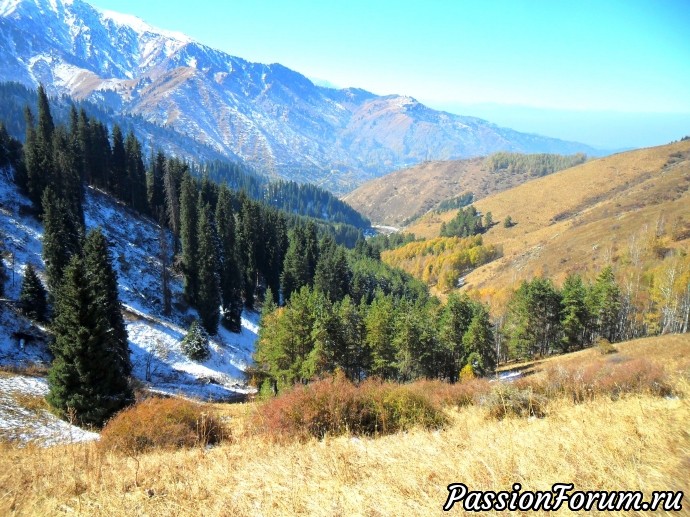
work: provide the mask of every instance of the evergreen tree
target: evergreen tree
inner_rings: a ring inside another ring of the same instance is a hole
[[[159,150],[155,155],[151,154],[149,169],[147,176],[147,198],[151,213],[157,217],[165,210],[165,187],[166,159],[164,154]]]
[[[117,362],[119,374],[123,377],[131,376],[132,366],[127,333],[122,314],[122,310],[117,289],[117,275],[112,264],[112,259],[108,242],[99,227],[90,231],[84,242],[84,264],[88,281],[105,318],[108,326],[107,340],[102,344],[109,349],[112,355]]]
[[[220,283],[223,311],[223,322],[232,332],[240,332],[241,328],[242,296],[242,282],[241,267],[239,261],[239,254],[236,244],[236,231],[235,216],[232,209],[232,203],[230,191],[223,185],[220,190],[216,207],[216,222],[221,254]]]
[[[19,300],[20,307],[23,314],[30,318],[40,322],[45,320],[47,305],[46,292],[32,265],[28,264],[26,267],[21,289]]]
[[[589,314],[586,304],[586,288],[580,276],[576,274],[571,274],[566,279],[563,285],[562,292],[562,301],[561,322],[563,330],[563,335],[561,339],[561,348],[563,352],[571,351],[577,348],[581,348],[585,343],[585,332],[589,319]]]
[[[319,256],[314,277],[314,288],[321,291],[331,302],[335,302],[344,298],[348,291],[352,275],[347,260],[344,249],[336,245],[334,238],[330,235],[326,235],[322,240],[319,247]]]
[[[467,361],[467,353],[463,338],[469,327],[475,312],[474,304],[466,294],[460,295],[452,293],[441,313],[439,324],[441,345],[445,356],[444,367],[444,377],[451,382],[457,382],[460,370]]]
[[[397,378],[398,372],[396,364],[396,348],[393,343],[396,313],[393,298],[384,294],[379,290],[365,315],[366,343],[371,358],[370,367],[370,374],[385,379],[392,379]]]
[[[180,201],[180,234],[182,249],[182,260],[185,283],[184,288],[185,296],[188,302],[195,306],[198,289],[198,274],[197,255],[198,249],[197,226],[197,205],[198,193],[194,180],[190,174],[186,173],[183,178],[181,186]]]
[[[619,319],[621,307],[621,294],[620,289],[617,283],[611,266],[607,266],[600,273],[593,287],[593,302],[594,300],[593,312],[597,318],[597,328],[599,334],[611,342],[617,341],[618,337]]]
[[[181,347],[186,356],[192,360],[197,361],[201,361],[205,360],[210,356],[209,337],[205,330],[198,320],[194,320],[190,326],[187,333],[181,343]]]
[[[494,338],[488,310],[482,305],[475,306],[475,313],[463,338],[463,344],[468,357],[477,357],[476,363],[471,365],[474,371],[482,375],[495,369],[497,361]]]
[[[505,330],[508,336],[510,349],[514,357],[525,358],[530,358],[537,354],[544,355],[553,350],[554,345],[560,344],[561,322],[560,314],[561,298],[550,279],[536,278],[530,282],[524,281],[515,293],[509,304]]]
[[[109,162],[110,168],[110,172],[107,185],[109,190],[119,199],[123,201],[128,201],[128,195],[127,159],[122,132],[118,124],[113,127],[112,138],[112,153]]]
[[[44,228],[43,245],[43,257],[46,267],[48,286],[51,293],[55,294],[60,283],[64,269],[72,257],[79,254],[81,250],[81,236],[74,217],[69,211],[64,201],[57,198],[51,187],[47,187],[43,195]]]
[[[218,264],[216,243],[217,239],[212,219],[210,205],[204,204],[200,212],[198,223],[198,251],[197,255],[198,277],[197,307],[202,324],[209,334],[216,335],[218,328],[218,321],[220,314],[220,292],[218,274]],[[202,198],[200,193],[198,202],[202,203]]]
[[[79,424],[101,426],[108,418],[133,401],[133,394],[126,378],[122,374],[119,360],[108,345],[110,329],[107,316],[100,301],[101,296],[95,289],[81,258],[75,254],[66,268],[56,300],[53,327],[55,339],[51,348],[54,358],[48,376],[49,392],[45,399],[65,417],[73,410]]]
[[[124,200],[135,210],[143,214],[148,213],[148,206],[145,169],[142,156],[141,145],[131,130],[127,136],[125,142],[126,170],[127,180],[126,179],[127,196]]]
[[[293,292],[304,286],[311,286],[315,275],[318,261],[318,244],[316,236],[316,226],[310,222],[306,226],[298,225],[290,232],[288,248],[286,252],[281,281],[284,299],[288,300]]]

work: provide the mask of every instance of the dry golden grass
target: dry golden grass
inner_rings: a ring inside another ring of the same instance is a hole
[[[417,430],[375,439],[330,438],[278,445],[258,435],[244,432],[242,422],[252,415],[254,405],[219,406],[232,425],[235,442],[213,448],[150,453],[129,457],[105,453],[94,444],[44,449],[0,446],[0,514],[43,515],[74,513],[85,515],[440,515],[450,482],[464,482],[471,490],[508,489],[517,481],[526,489],[548,490],[554,482],[574,482],[577,489],[638,490],[689,490],[690,402],[688,359],[690,335],[641,340],[616,346],[631,359],[653,356],[668,364],[681,399],[631,395],[614,402],[604,397],[577,405],[565,400],[549,401],[545,419],[508,418],[500,421],[488,419],[484,408],[473,406],[449,413],[453,424],[443,431],[429,432]],[[539,364],[561,361],[587,361],[592,349],[561,358],[552,358]]]
[[[690,222],[690,142],[686,141],[663,146],[619,154],[586,163],[522,185],[478,201],[475,205],[482,213],[492,212],[493,219],[499,223],[483,236],[485,244],[502,244],[503,257],[474,271],[467,276],[465,289],[476,290],[481,297],[499,305],[507,299],[507,294],[519,281],[539,275],[550,276],[558,282],[571,272],[594,273],[606,265],[621,259],[627,253],[632,237],[641,245],[654,234],[658,223],[662,223],[667,229],[680,217]],[[406,230],[418,236],[430,238],[438,235],[441,224],[453,218],[457,211],[427,216]],[[502,222],[509,214],[518,225],[504,229]],[[689,248],[686,238],[670,243],[671,247]]]

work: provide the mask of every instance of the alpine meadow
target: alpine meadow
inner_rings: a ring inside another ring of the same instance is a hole
[[[0,0],[0,515],[135,515],[216,516],[517,514],[688,515],[690,427],[690,53],[687,35],[690,13],[682,2],[536,3],[362,3],[269,2],[190,5],[182,1],[78,0]]]

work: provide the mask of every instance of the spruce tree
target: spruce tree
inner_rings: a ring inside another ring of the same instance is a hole
[[[198,288],[198,266],[197,261],[198,247],[197,224],[198,215],[197,210],[198,193],[194,180],[190,174],[186,173],[182,180],[180,198],[180,234],[182,249],[182,260],[184,276],[184,290],[186,299],[190,304],[195,305]]]
[[[78,255],[81,250],[80,231],[74,216],[69,211],[65,202],[57,197],[50,186],[44,190],[42,201],[44,225],[43,246],[42,254],[46,267],[48,286],[51,294],[55,294],[61,280],[64,269],[74,255]]]
[[[121,377],[127,377],[131,375],[132,367],[127,333],[124,322],[117,287],[117,276],[112,264],[112,260],[108,242],[99,227],[90,231],[84,242],[84,263],[89,284],[106,319],[108,326],[108,335],[104,345],[110,350],[117,361]]]
[[[181,347],[186,356],[192,360],[197,361],[202,361],[206,359],[210,356],[209,337],[203,327],[198,320],[194,320],[190,326],[187,333],[181,343]]]
[[[32,265],[28,264],[26,267],[21,289],[19,300],[20,308],[23,314],[30,318],[40,322],[45,320],[47,304],[46,296],[46,292]]]
[[[110,417],[124,407],[133,402],[133,394],[126,377],[122,374],[120,360],[109,346],[111,329],[102,302],[102,295],[97,291],[81,257],[74,255],[66,268],[56,300],[53,327],[55,339],[51,347],[54,358],[48,377],[49,391],[46,400],[64,416],[71,416],[72,412],[80,424],[100,426]]]
[[[128,201],[128,188],[127,165],[127,159],[122,132],[119,126],[115,124],[112,134],[112,152],[109,163],[110,167],[110,172],[107,184],[109,190],[119,199],[123,201]]]
[[[208,333],[212,335],[217,334],[220,311],[220,294],[218,272],[218,262],[217,258],[216,237],[211,214],[211,210],[209,204],[204,204],[200,212],[198,224],[198,251],[197,255],[198,275],[197,307],[202,324]],[[201,193],[198,202],[202,202]]]
[[[239,252],[237,248],[235,216],[232,209],[231,195],[227,187],[223,185],[220,189],[215,215],[221,255],[220,283],[223,311],[223,324],[230,330],[234,332],[240,332],[241,328],[242,297],[242,279]]]

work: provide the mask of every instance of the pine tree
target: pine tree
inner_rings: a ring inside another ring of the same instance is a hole
[[[208,333],[214,336],[217,332],[220,313],[220,290],[219,286],[217,250],[216,245],[217,240],[211,214],[211,210],[209,204],[204,204],[200,212],[198,223],[198,251],[197,255],[198,277],[197,307],[202,324]],[[203,202],[200,192],[199,203]]]
[[[563,336],[561,340],[561,348],[563,352],[571,351],[577,348],[581,348],[585,343],[585,333],[586,327],[590,318],[585,299],[586,297],[586,289],[580,276],[576,274],[571,274],[566,279],[563,285],[562,292],[562,312],[561,322],[563,329]]]
[[[597,318],[597,323],[598,333],[611,342],[618,340],[618,326],[621,307],[621,296],[620,289],[617,283],[611,266],[607,266],[601,271],[593,287],[594,303],[593,311]]]
[[[459,296],[453,293],[449,297],[447,302],[440,315],[439,330],[441,344],[446,358],[444,362],[444,376],[451,382],[457,382],[460,370],[467,360],[466,348],[463,342],[463,338],[468,329],[474,314],[474,305],[467,295]]]
[[[475,313],[463,338],[463,344],[469,361],[469,357],[473,356],[477,358],[476,363],[471,365],[474,371],[480,375],[493,371],[495,369],[497,360],[493,332],[489,317],[488,310],[483,306],[479,305],[475,307]]]
[[[46,292],[32,265],[28,264],[26,267],[21,289],[19,300],[20,307],[23,314],[30,318],[40,322],[45,320],[47,305]]]
[[[112,353],[118,363],[120,375],[126,377],[131,376],[132,368],[127,332],[124,324],[117,286],[117,275],[112,264],[112,259],[108,242],[99,227],[90,231],[84,242],[84,263],[89,284],[106,319],[108,327],[108,339],[103,343]]]
[[[100,426],[112,415],[133,401],[133,394],[126,377],[122,375],[120,362],[108,345],[110,326],[101,301],[102,296],[96,291],[82,260],[79,256],[73,256],[66,268],[56,300],[53,327],[55,340],[51,347],[54,358],[48,377],[49,391],[46,400],[64,416],[70,415],[72,410],[80,424]]]
[[[187,333],[181,343],[181,347],[186,356],[190,359],[196,361],[202,361],[206,359],[210,356],[209,337],[205,330],[198,320],[194,320],[190,326]]]
[[[394,324],[396,316],[393,298],[385,295],[379,290],[365,315],[366,343],[371,357],[370,374],[385,379],[393,379],[397,377],[398,371],[396,365],[396,348],[393,343],[393,337],[395,329]]]
[[[33,117],[28,107],[26,113],[27,131],[25,147],[26,151],[27,184],[30,197],[40,214],[42,209],[41,203],[44,190],[48,185],[52,185],[55,178],[53,158],[53,138],[54,124],[50,110],[48,98],[42,85],[38,86],[38,120],[35,127]]]

